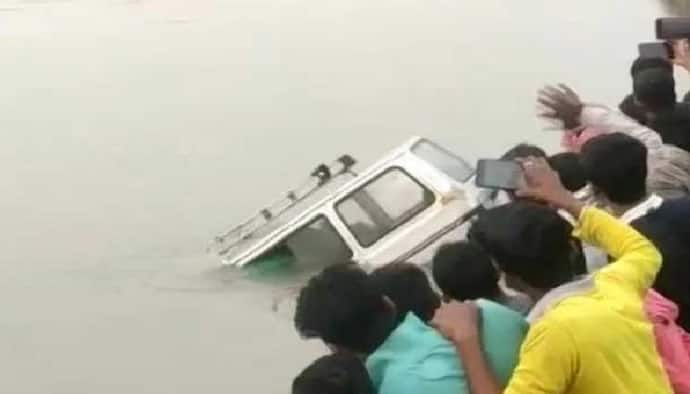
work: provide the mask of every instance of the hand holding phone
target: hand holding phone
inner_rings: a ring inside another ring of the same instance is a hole
[[[571,214],[574,218],[579,218],[584,204],[575,198],[573,194],[564,187],[561,182],[558,173],[551,168],[545,158],[529,158],[522,160],[520,164],[523,169],[524,183],[516,192],[517,197],[527,198],[542,201],[556,208],[563,209]]]
[[[523,169],[519,162],[511,160],[482,159],[477,162],[477,172],[475,180],[475,184],[479,187],[491,189],[506,190],[515,190],[521,187],[523,183]]]

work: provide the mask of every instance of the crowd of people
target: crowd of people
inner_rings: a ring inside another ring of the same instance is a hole
[[[301,337],[321,339],[332,352],[309,365],[293,381],[292,394],[394,394],[599,393],[690,394],[690,164],[690,95],[677,102],[673,72],[674,63],[690,72],[690,53],[686,40],[674,44],[674,61],[660,58],[638,58],[631,67],[632,91],[616,109],[585,103],[566,85],[547,86],[538,93],[543,117],[557,122],[563,128],[562,151],[551,155],[535,145],[519,144],[501,157],[521,163],[525,179],[519,190],[486,192],[482,209],[471,224],[465,239],[439,247],[428,272],[416,265],[396,262],[368,273],[355,263],[344,262],[324,268],[307,282],[298,296],[294,324]]]

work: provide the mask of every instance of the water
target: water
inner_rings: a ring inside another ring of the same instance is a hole
[[[0,239],[0,392],[5,393],[266,393],[285,393],[293,374],[324,350],[318,343],[301,341],[293,331],[288,310],[271,311],[276,287],[240,281],[203,253],[206,240],[301,178],[316,164],[346,152],[366,162],[413,134],[427,135],[471,159],[496,153],[513,143],[529,139],[555,149],[558,140],[534,118],[534,92],[543,82],[569,82],[586,97],[614,105],[629,89],[628,67],[639,41],[652,39],[654,17],[670,11],[651,0],[585,0],[567,3],[545,0],[318,1],[314,0],[0,0],[0,213],[3,229]]]

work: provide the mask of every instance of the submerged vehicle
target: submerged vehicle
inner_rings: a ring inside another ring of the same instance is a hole
[[[330,165],[320,164],[305,182],[245,221],[218,235],[211,242],[209,250],[218,255],[224,265],[250,270],[259,273],[290,270],[302,271],[350,260],[371,269],[393,262],[407,261],[422,265],[428,262],[436,246],[448,239],[461,239],[464,235],[462,225],[478,210],[478,190],[472,181],[475,171],[465,160],[427,139],[415,137],[396,148],[360,173],[353,172],[356,161],[349,155],[344,155]]]

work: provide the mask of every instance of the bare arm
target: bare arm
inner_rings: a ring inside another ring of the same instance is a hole
[[[466,302],[462,303],[453,301],[442,305],[436,312],[432,324],[453,343],[458,353],[459,363],[463,367],[468,378],[468,383],[472,394],[500,394],[502,391],[498,382],[487,363],[482,348],[479,330],[480,322],[480,313],[477,305],[472,302]]]
[[[482,350],[479,338],[461,340],[454,343],[463,366],[468,377],[470,389],[472,394],[500,394],[502,391],[496,379],[488,365]]]
[[[505,392],[509,394],[559,394],[565,392],[576,372],[576,352],[566,328],[553,323],[537,323],[530,330],[522,346],[519,363],[516,368]],[[456,347],[461,364],[464,368],[472,394],[498,394],[504,392],[489,366],[483,353],[478,330],[474,327],[478,326],[476,307],[471,303],[451,302],[440,307],[434,318],[434,324]]]

